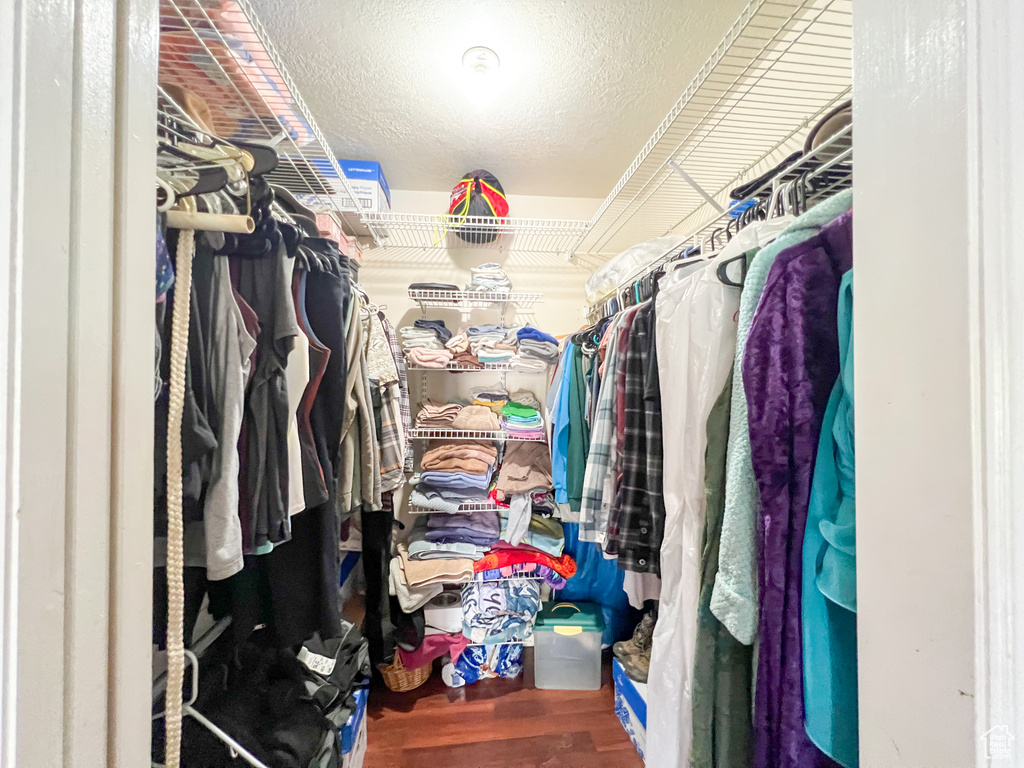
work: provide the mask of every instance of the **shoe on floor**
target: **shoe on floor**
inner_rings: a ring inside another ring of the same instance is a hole
[[[621,661],[627,657],[633,656],[651,647],[656,619],[651,612],[643,616],[642,620],[635,629],[632,639],[613,643],[613,654]]]
[[[617,657],[625,672],[629,678],[635,682],[646,684],[648,681],[651,653],[649,646],[647,649],[638,653],[621,657]]]

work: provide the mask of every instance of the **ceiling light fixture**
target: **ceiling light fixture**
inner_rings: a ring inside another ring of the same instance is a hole
[[[476,46],[467,50],[464,54],[462,60],[463,66],[475,75],[487,75],[497,70],[500,65],[500,61],[496,53],[489,48],[481,46]]]

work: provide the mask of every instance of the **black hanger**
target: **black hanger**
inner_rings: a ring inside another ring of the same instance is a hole
[[[742,254],[728,259],[719,264],[716,271],[718,279],[724,284],[729,286],[742,288],[744,283],[748,267],[746,254]],[[739,283],[731,279],[728,274],[728,267],[739,260],[741,265],[741,275]]]
[[[252,157],[254,162],[254,168],[249,172],[253,175],[263,175],[276,169],[279,162],[279,157],[275,149],[269,146],[249,142],[237,141],[231,141],[232,145],[249,153]],[[215,138],[213,143],[223,143],[217,141]]]

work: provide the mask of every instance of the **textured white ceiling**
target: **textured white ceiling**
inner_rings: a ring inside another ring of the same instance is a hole
[[[742,0],[340,0],[254,0],[254,5],[298,87],[338,157],[381,160],[392,189],[448,190],[464,172],[483,166],[496,174],[508,193],[604,198],[747,2]],[[491,47],[501,59],[500,69],[481,86],[460,66],[464,50],[476,45]]]

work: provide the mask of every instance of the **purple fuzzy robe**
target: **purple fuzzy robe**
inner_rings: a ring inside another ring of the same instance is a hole
[[[822,229],[817,235],[780,253],[772,266],[750,330],[743,362],[743,376],[748,405],[753,467],[760,493],[759,649],[754,718],[755,740],[754,768],[816,768],[836,765],[810,742],[804,727],[801,612],[802,550],[812,476],[824,409],[839,370],[837,327],[837,298],[841,276],[852,266],[852,213],[848,211]]]

